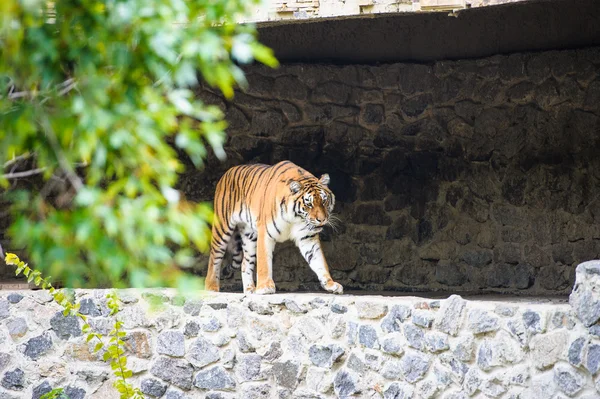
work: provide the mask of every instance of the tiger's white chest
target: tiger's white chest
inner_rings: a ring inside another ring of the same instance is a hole
[[[292,208],[288,207],[282,212],[277,212],[275,216],[272,220],[266,220],[265,224],[268,235],[275,241],[281,243],[290,240],[296,242],[305,236],[315,234],[322,230],[309,227],[303,219],[295,216]],[[234,222],[244,230],[249,230],[258,233],[258,217],[248,208],[243,208],[241,213],[234,218]]]
[[[310,228],[304,220],[293,216],[293,210],[284,216],[279,215],[274,221],[277,228],[276,235],[272,235],[276,242],[284,242],[290,240],[296,242],[307,235],[318,233],[321,229]]]

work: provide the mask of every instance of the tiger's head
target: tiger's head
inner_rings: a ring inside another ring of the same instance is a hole
[[[292,181],[290,184],[290,189],[295,196],[294,207],[294,212],[296,216],[302,218],[311,229],[316,229],[321,228],[330,222],[330,217],[335,204],[335,197],[332,191],[328,187],[330,180],[329,174],[324,174],[318,179],[313,177],[308,179],[303,179],[299,181]]]

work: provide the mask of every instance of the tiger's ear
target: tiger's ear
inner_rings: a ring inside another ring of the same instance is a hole
[[[320,178],[319,182],[325,186],[328,186],[330,182],[330,176],[327,174],[323,174]]]
[[[300,183],[296,181],[292,181],[289,186],[292,193],[298,193],[302,187]]]

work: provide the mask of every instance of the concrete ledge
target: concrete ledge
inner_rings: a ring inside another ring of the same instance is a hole
[[[375,63],[404,61],[423,62],[447,59],[475,58],[504,53],[587,47],[600,44],[600,8],[595,0],[536,0],[463,10],[456,13],[441,12],[425,13],[395,13],[359,15],[354,17],[310,19],[290,23],[268,24],[259,27],[260,40],[275,50],[276,56],[283,62]]]

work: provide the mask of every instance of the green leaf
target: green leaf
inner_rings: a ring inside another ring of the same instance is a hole
[[[23,265],[21,265],[18,267],[17,268],[15,272],[17,276],[18,275],[22,273],[25,268],[25,266]]]
[[[279,66],[278,62],[274,55],[273,51],[269,48],[256,42],[252,44],[252,49],[254,57],[259,61],[270,67],[274,68]]]

